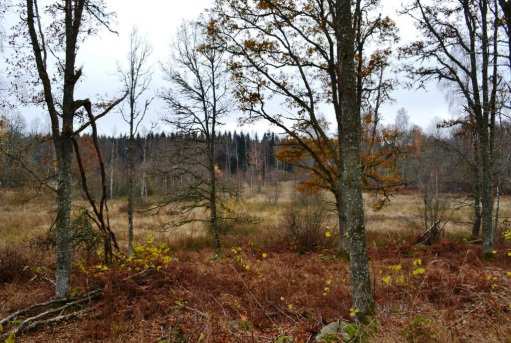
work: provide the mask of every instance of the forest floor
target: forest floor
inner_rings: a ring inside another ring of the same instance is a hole
[[[103,290],[103,296],[87,305],[92,309],[79,319],[40,328],[16,338],[21,342],[290,342],[312,342],[323,325],[339,319],[350,321],[353,312],[350,295],[349,262],[336,254],[335,215],[327,218],[321,241],[312,251],[303,252],[291,241],[285,228],[285,211],[294,195],[287,185],[278,197],[269,189],[263,189],[236,206],[240,221],[229,228],[223,236],[223,252],[220,256],[212,249],[204,229],[196,223],[174,231],[165,229],[171,215],[163,210],[158,213],[137,212],[136,222],[138,247],[134,259],[122,259],[113,267],[104,266],[97,256],[80,251],[75,258],[72,294],[78,294],[97,287]],[[511,245],[500,242],[492,259],[481,259],[481,246],[469,243],[470,205],[462,196],[448,196],[449,209],[444,212],[449,221],[444,237],[434,246],[415,245],[414,241],[421,230],[421,199],[416,193],[396,195],[385,209],[377,211],[370,206],[371,197],[367,197],[368,244],[377,310],[376,316],[363,334],[372,342],[511,342]],[[53,293],[53,254],[46,235],[55,211],[50,198],[28,192],[3,192],[0,197],[0,319],[17,310],[50,299]],[[111,203],[112,223],[123,249],[126,244],[126,217],[124,201],[116,200]],[[501,218],[511,218],[511,199],[504,198],[501,207]]]

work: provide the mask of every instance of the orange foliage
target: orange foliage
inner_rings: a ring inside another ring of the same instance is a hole
[[[402,182],[397,165],[399,158],[404,152],[398,145],[398,140],[400,133],[397,129],[381,129],[373,130],[373,116],[369,114],[363,117],[362,148],[361,156],[364,186],[366,190],[375,192],[381,196],[374,204],[375,208],[380,208],[385,204],[389,194],[401,186]],[[293,139],[289,139],[282,144],[276,155],[278,159],[307,171],[307,179],[299,185],[299,190],[306,191],[325,189],[335,191],[335,184],[338,177],[338,159],[336,155],[338,151],[338,140],[333,138],[326,142],[311,139],[301,140],[306,143],[307,149]],[[322,162],[317,162],[318,157]],[[316,158],[311,157],[313,153]]]

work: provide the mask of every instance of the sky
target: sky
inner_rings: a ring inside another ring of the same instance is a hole
[[[91,39],[81,48],[78,63],[83,66],[84,76],[77,94],[89,97],[93,100],[99,98],[113,98],[121,92],[121,85],[118,72],[118,67],[126,57],[130,31],[135,26],[152,47],[151,65],[154,72],[151,93],[156,94],[164,86],[160,70],[160,64],[169,61],[171,43],[179,26],[185,21],[194,19],[212,4],[212,0],[146,0],[142,2],[133,0],[105,0],[110,9],[116,12],[118,18],[114,28],[120,33],[117,35],[104,31],[97,37]],[[383,113],[385,123],[393,123],[399,108],[405,108],[409,115],[411,122],[427,129],[436,118],[449,118],[449,106],[445,96],[436,84],[431,84],[427,91],[422,90],[399,88],[393,93],[394,102],[384,106]],[[397,11],[401,6],[401,0],[383,0],[383,13],[392,17],[398,24],[403,41],[414,39],[417,35],[413,25],[409,20],[398,15]],[[119,113],[113,113],[99,123],[102,133],[121,134],[126,132],[127,126]],[[48,124],[47,116],[44,112],[30,108],[17,108],[24,117],[29,129],[43,128]],[[142,127],[142,131],[153,129],[162,130],[161,118],[165,110],[161,103],[156,100]],[[228,120],[225,129],[241,131],[260,132],[271,128],[263,122],[241,127],[235,118]]]

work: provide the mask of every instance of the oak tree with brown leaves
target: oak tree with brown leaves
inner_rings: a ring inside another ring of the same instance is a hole
[[[309,156],[311,163],[301,162],[297,165],[312,173],[335,195],[341,236],[351,261],[353,293],[353,301],[361,319],[373,312],[373,303],[367,256],[362,195],[363,170],[361,161],[362,121],[362,110],[369,104],[374,104],[369,98],[379,94],[381,101],[386,95],[382,92],[378,93],[369,77],[375,74],[369,70],[381,64],[375,61],[387,53],[383,50],[369,52],[368,44],[377,37],[382,46],[395,40],[395,28],[391,19],[378,14],[378,1],[286,0],[218,0],[215,11],[216,19],[211,23],[212,31],[224,41],[231,56],[230,68],[237,87],[236,96],[244,112],[248,113],[250,120],[264,119],[283,132],[294,145]],[[328,122],[330,114],[333,118],[332,123]]]

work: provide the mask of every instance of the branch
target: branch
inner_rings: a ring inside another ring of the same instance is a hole
[[[80,128],[75,131],[73,135],[76,136],[78,135],[100,119],[107,115],[109,113],[118,105],[125,100],[129,93],[125,93],[123,96],[112,103],[100,114],[94,117],[91,116],[91,118],[88,123],[83,124]],[[83,106],[87,110],[90,115],[92,113],[84,106],[87,102],[91,103],[90,102],[89,100],[79,100],[75,102],[75,105],[81,105],[77,107],[76,106],[76,110]]]

